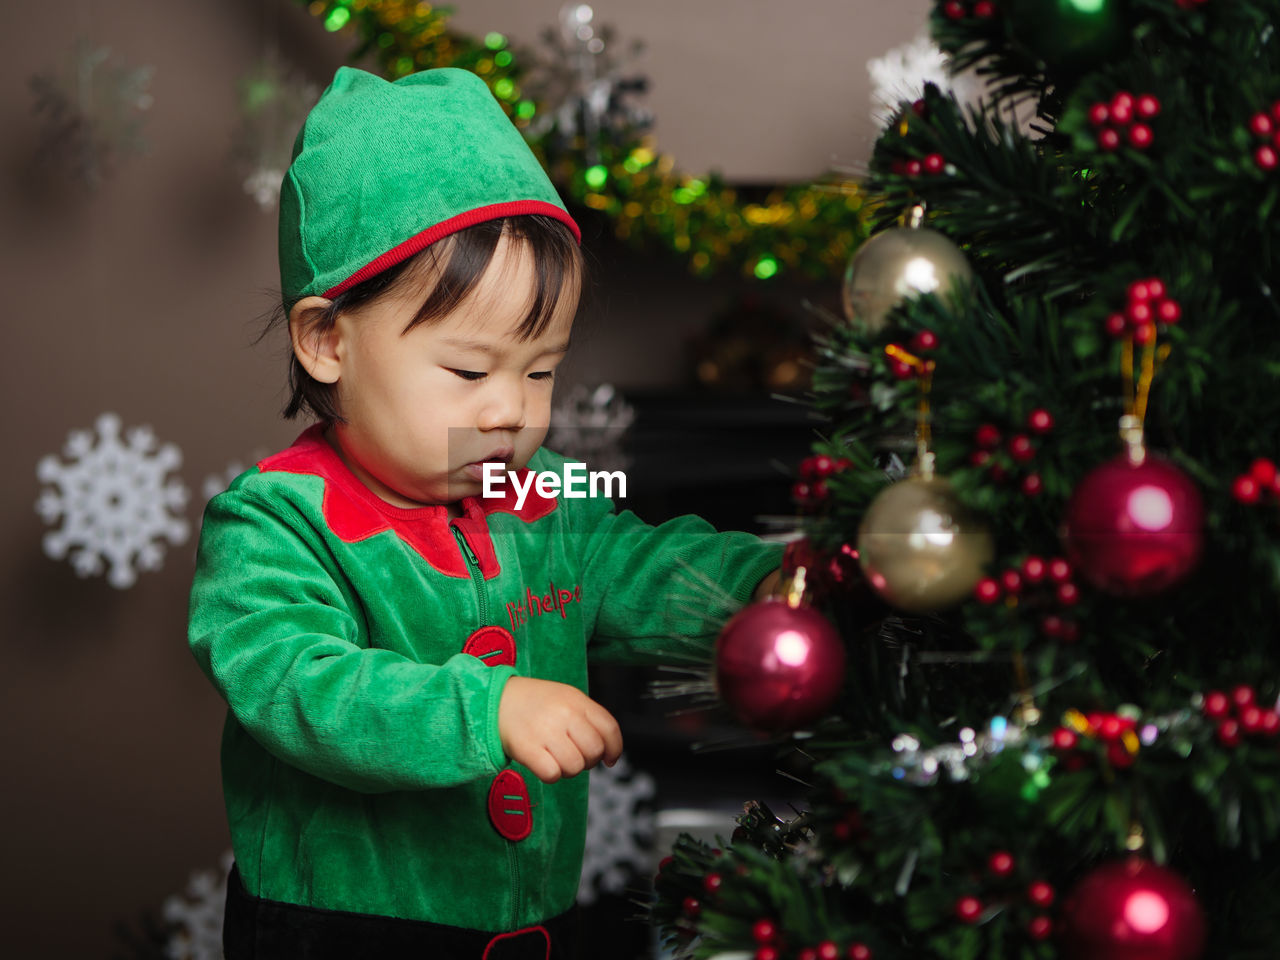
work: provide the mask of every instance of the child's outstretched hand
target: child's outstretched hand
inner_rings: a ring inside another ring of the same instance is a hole
[[[508,757],[523,764],[542,781],[552,784],[562,777],[572,777],[603,761],[611,767],[622,753],[622,738],[619,726],[610,713],[575,687],[558,682],[522,677],[511,677],[504,686],[498,717],[501,744]]]

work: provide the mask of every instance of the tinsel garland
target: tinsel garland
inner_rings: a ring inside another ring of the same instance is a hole
[[[730,268],[758,281],[785,275],[825,278],[837,275],[867,233],[871,206],[857,184],[836,178],[808,184],[779,186],[758,202],[750,202],[718,175],[692,176],[678,170],[672,157],[655,152],[653,141],[639,131],[613,130],[599,143],[587,143],[579,135],[567,147],[556,143],[535,120],[550,107],[527,96],[520,83],[526,72],[504,35],[491,33],[477,40],[446,28],[451,10],[408,0],[314,0],[305,6],[328,30],[355,29],[361,40],[351,59],[373,52],[384,74],[394,79],[422,69],[448,66],[468,69],[481,76],[545,163],[561,191],[572,201],[607,215],[618,236],[638,246],[658,246],[687,259],[691,272],[705,276]]]

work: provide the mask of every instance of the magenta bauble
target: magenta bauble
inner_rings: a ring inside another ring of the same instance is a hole
[[[1064,523],[1063,537],[1069,560],[1080,574],[1097,588],[1118,596],[1144,596],[1157,593],[1181,581],[1198,562],[1203,542],[1204,509],[1199,492],[1184,472],[1167,460],[1148,454],[1141,464],[1133,464],[1126,454],[1100,465],[1085,476],[1069,502]]]
[[[1207,935],[1204,913],[1187,883],[1177,873],[1135,856],[1100,866],[1084,877],[1065,901],[1058,927],[1066,960],[1195,960],[1201,955]]]
[[[781,600],[766,600],[746,606],[725,624],[716,643],[715,656],[716,688],[721,699],[743,723],[755,729],[771,732],[794,730],[822,718],[836,698],[844,681],[845,655],[842,639],[829,621],[809,607],[793,607]]]

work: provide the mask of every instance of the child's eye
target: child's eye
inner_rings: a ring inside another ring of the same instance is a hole
[[[482,372],[454,369],[451,368],[450,371],[462,379],[470,381],[476,381],[484,378],[486,374]]]
[[[539,380],[551,380],[554,376],[554,371],[540,371],[529,374],[530,379]]]

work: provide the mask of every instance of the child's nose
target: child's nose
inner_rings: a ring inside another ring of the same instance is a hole
[[[512,384],[494,383],[481,412],[478,426],[485,431],[504,429],[515,430],[525,427],[525,397],[520,385]]]

